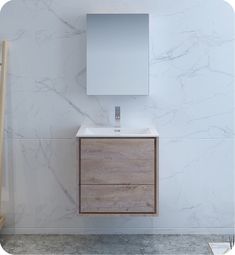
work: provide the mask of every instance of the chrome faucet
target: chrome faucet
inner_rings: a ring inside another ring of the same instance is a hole
[[[121,115],[121,111],[120,106],[115,106],[115,126],[116,128],[120,128],[120,123]]]

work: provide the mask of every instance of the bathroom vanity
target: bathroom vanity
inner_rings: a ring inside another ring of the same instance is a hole
[[[79,212],[83,215],[102,214],[115,215],[158,215],[158,148],[159,138],[155,129],[148,128],[144,129],[128,129],[120,128],[120,107],[115,106],[115,128],[81,127],[77,133],[79,177]],[[149,15],[145,13],[133,14],[87,14],[87,95],[149,95]],[[109,75],[100,75],[104,73]]]
[[[113,214],[154,215],[158,215],[158,149],[159,139],[158,134],[155,129],[149,129],[95,128],[81,127],[77,133],[79,176],[79,212],[84,215],[95,214]]]

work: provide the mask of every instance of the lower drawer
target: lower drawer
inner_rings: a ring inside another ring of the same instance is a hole
[[[155,214],[156,212],[156,199],[155,194],[154,185],[80,185],[80,213],[95,213],[120,214],[124,213]]]

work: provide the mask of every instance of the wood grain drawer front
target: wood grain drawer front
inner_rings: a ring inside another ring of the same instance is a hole
[[[154,185],[154,160],[138,160],[140,159],[133,160],[129,159],[119,160],[103,160],[83,159],[81,162],[81,183],[84,184],[150,184]]]
[[[80,164],[81,178],[81,184],[144,184],[153,185],[155,177],[155,146],[154,139],[81,139],[81,160]]]
[[[82,138],[81,141],[81,159],[105,160],[112,160],[135,159],[146,159],[153,160],[154,152],[154,138],[146,139],[140,139],[136,138],[132,139],[121,139],[103,138],[99,139],[93,138],[92,139]]]
[[[83,213],[134,213],[153,214],[155,213],[154,190],[154,185],[81,185],[80,208],[80,212]]]

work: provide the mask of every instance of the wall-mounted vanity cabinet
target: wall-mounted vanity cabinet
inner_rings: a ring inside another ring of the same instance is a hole
[[[87,95],[149,95],[149,14],[88,14],[87,17]]]
[[[78,148],[79,170],[79,208],[80,214],[124,214],[147,215],[158,215],[158,136],[136,137],[132,137],[116,135],[108,137],[96,136],[89,136],[79,131],[77,136]]]

